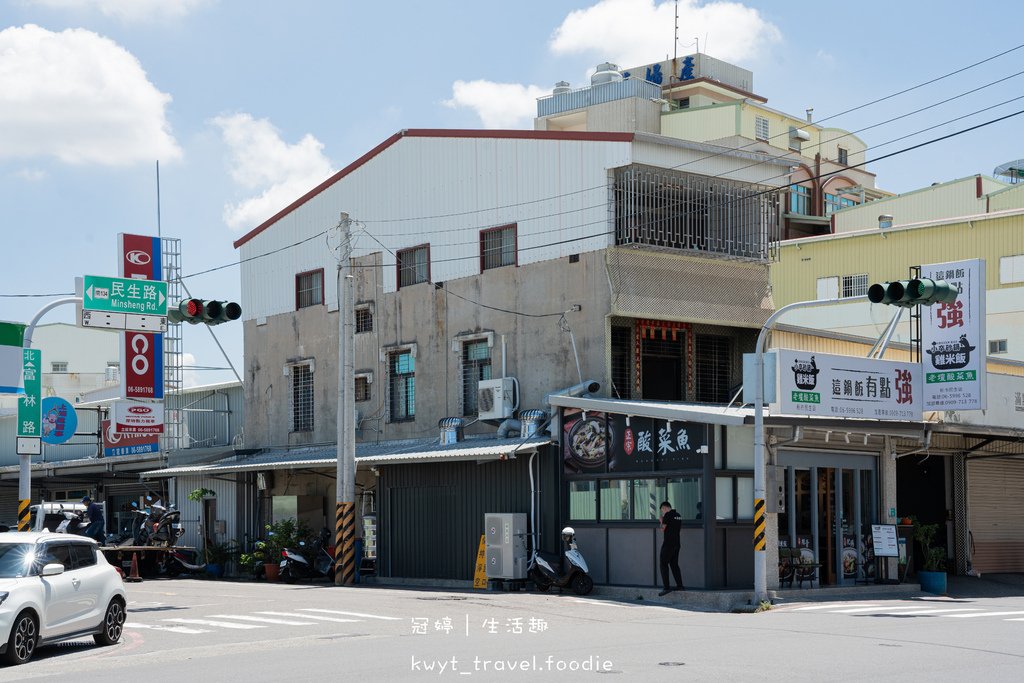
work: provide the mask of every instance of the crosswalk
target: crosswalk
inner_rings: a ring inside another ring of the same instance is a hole
[[[933,616],[939,618],[962,619],[975,619],[1000,618],[1005,621],[1024,622],[1024,609],[989,608],[981,607],[964,607],[961,602],[955,606],[944,606],[941,602],[893,603],[856,603],[845,602],[782,607],[779,611],[793,613],[825,613],[855,616],[903,617],[914,616]]]
[[[279,626],[302,627],[321,625],[326,622],[344,624],[351,624],[370,620],[391,621],[401,621],[398,617],[320,608],[298,608],[292,612],[278,611],[258,611],[242,614],[212,614],[199,617],[172,617],[158,618],[154,621],[137,621],[129,607],[128,619],[124,626],[127,629],[149,630],[189,635],[209,633],[218,629],[245,631]]]

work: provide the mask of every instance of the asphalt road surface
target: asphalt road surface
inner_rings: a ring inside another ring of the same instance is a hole
[[[128,618],[122,643],[110,648],[95,647],[90,639],[41,649],[27,666],[0,668],[0,681],[166,681],[188,683],[215,681],[417,681],[471,679],[482,681],[555,680],[603,680],[932,681],[1019,681],[1024,679],[1024,595],[954,599],[939,597],[794,603],[759,614],[725,614],[688,611],[667,605],[617,602],[559,594],[433,591],[376,587],[337,588],[323,584],[294,585],[177,579],[128,584]]]

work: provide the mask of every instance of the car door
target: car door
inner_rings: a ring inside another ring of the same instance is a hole
[[[43,614],[41,618],[40,634],[45,638],[66,633],[74,630],[74,616],[78,608],[78,587],[81,583],[73,574],[74,563],[71,553],[70,543],[64,540],[55,540],[39,544],[36,554],[35,570],[42,585]],[[54,563],[61,564],[65,567],[64,573],[51,576],[41,576],[42,569],[45,565]]]
[[[105,594],[111,573],[106,565],[102,565],[97,562],[98,547],[90,542],[71,542],[72,559],[75,561],[74,578],[80,582],[76,587],[76,608],[73,616],[77,629],[91,628],[100,622],[105,606]]]

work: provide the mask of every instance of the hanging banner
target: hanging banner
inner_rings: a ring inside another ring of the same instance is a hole
[[[910,363],[825,354],[778,348],[779,406],[781,414],[889,420],[922,420],[921,365]]]
[[[123,397],[129,399],[163,400],[164,394],[163,334],[126,330],[121,343],[121,376],[123,380]],[[161,242],[158,237],[118,233],[119,277],[149,280],[160,280],[162,276]]]
[[[954,302],[921,307],[922,339],[922,365],[924,369],[923,404],[924,410],[983,410],[987,408],[987,375],[986,366],[987,344],[985,329],[986,318],[985,301],[985,262],[982,258],[962,261],[921,266],[921,277],[936,280],[944,280],[958,288],[960,293]]]

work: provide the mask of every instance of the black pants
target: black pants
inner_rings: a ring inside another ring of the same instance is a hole
[[[665,591],[670,590],[669,575],[670,567],[678,589],[683,589],[683,584],[681,570],[678,561],[680,549],[680,545],[668,546],[663,544],[660,553],[660,568],[663,584]]]

